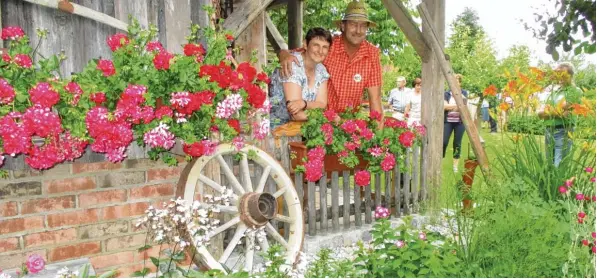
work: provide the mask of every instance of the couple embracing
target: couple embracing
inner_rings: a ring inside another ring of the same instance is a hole
[[[364,89],[368,91],[371,111],[376,111],[383,115],[381,100],[382,73],[378,48],[365,40],[368,29],[377,25],[368,19],[364,3],[354,1],[348,4],[344,18],[335,22],[341,31],[341,35],[332,36],[330,32],[322,28],[313,28],[308,31],[304,43],[304,49],[300,51],[281,51],[279,55],[282,67],[272,74],[270,87],[271,115],[272,130],[277,127],[290,121],[305,121],[307,117],[306,110],[318,108],[331,109],[337,112],[342,112],[349,108],[355,108],[361,105]]]

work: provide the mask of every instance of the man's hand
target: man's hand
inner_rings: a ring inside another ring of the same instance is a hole
[[[287,78],[291,76],[292,74],[292,63],[296,63],[298,66],[298,59],[288,51],[286,50],[281,50],[279,54],[279,59],[281,67],[281,74],[283,78]]]
[[[287,106],[288,112],[292,115],[296,114],[301,111],[302,111],[305,106],[305,101],[301,100],[296,100],[288,102]]]

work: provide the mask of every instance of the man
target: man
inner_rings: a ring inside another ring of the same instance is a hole
[[[323,63],[330,75],[328,83],[328,109],[341,112],[349,108],[355,108],[362,103],[364,89],[367,89],[368,93],[371,111],[376,111],[383,115],[381,100],[381,93],[382,77],[379,49],[370,43],[366,41],[366,34],[369,28],[377,25],[368,19],[367,13],[363,2],[354,1],[348,4],[343,20],[334,21],[341,28],[342,34],[334,37],[333,42],[328,54]],[[292,63],[298,63],[297,59],[287,51],[283,50],[279,54],[282,70],[282,76],[289,77],[292,71]]]
[[[542,94],[543,103],[538,110],[538,116],[545,120],[546,127],[545,136],[545,142],[548,156],[553,162],[556,167],[561,163],[561,161],[568,153],[572,143],[568,135],[574,128],[575,123],[574,118],[570,113],[570,109],[573,104],[579,104],[581,101],[582,91],[573,85],[574,68],[572,64],[566,62],[559,65],[556,69],[558,73],[559,84],[552,91]]]
[[[412,89],[406,87],[406,78],[400,75],[397,79],[397,88],[395,88],[390,91],[388,101],[394,111],[392,115],[395,118],[399,120],[404,120],[405,118],[404,114],[406,106],[410,99],[410,94],[412,94]]]

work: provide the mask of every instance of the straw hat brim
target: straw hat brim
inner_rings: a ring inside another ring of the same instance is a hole
[[[374,28],[377,27],[377,24],[374,22],[368,19],[362,18],[346,18],[339,20],[335,20],[334,23],[337,27],[340,27],[343,21],[348,20],[355,21],[368,22],[370,27]]]

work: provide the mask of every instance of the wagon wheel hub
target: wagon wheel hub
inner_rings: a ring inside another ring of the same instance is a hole
[[[270,193],[262,193],[250,192],[243,195],[239,203],[239,210],[241,219],[249,228],[254,227],[262,227],[275,217],[276,214],[277,204],[276,198]]]

